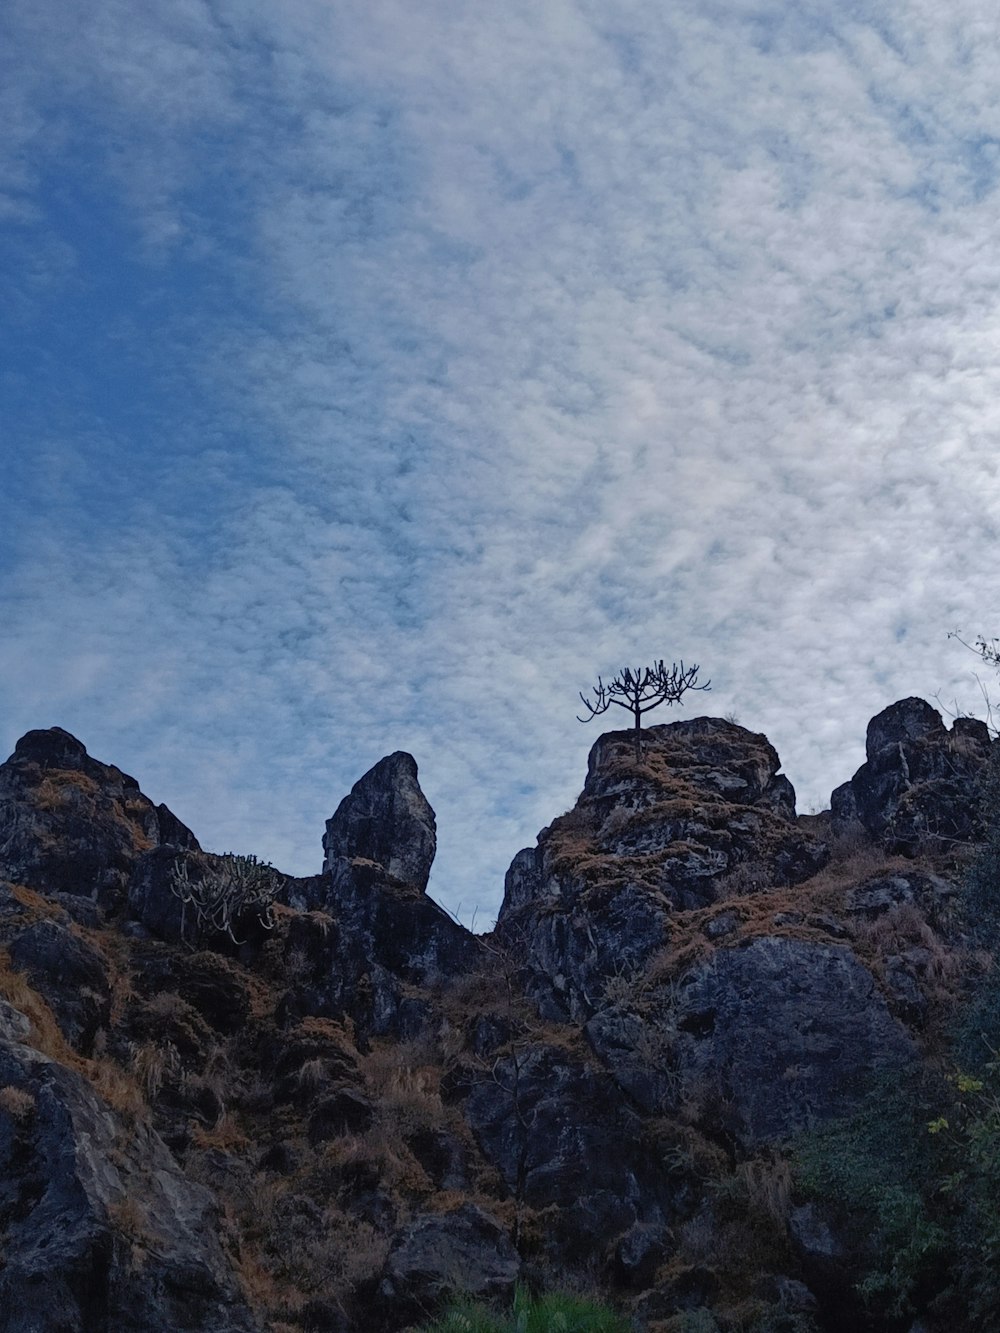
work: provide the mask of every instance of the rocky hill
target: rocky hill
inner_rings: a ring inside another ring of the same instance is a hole
[[[0,774],[0,1329],[27,1333],[402,1329],[430,1319],[456,1292],[502,1304],[518,1282],[596,1292],[652,1333],[987,1330],[998,1327],[1000,1132],[990,929],[992,742],[984,724],[961,718],[949,729],[923,700],[890,706],[869,724],[866,762],[819,817],[796,816],[794,793],[767,738],[716,718],[648,728],[640,763],[630,733],[607,733],[594,745],[581,798],[512,860],[497,929],[476,938],[426,897],[436,826],[409,754],[388,755],[356,784],[326,825],[323,872],[304,880],[203,852],[190,829],[60,728],[26,734]]]

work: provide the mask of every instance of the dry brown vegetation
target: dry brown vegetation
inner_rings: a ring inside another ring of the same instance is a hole
[[[23,1124],[30,1120],[36,1109],[36,1103],[34,1095],[27,1091],[10,1085],[0,1088],[0,1109],[18,1123]]]

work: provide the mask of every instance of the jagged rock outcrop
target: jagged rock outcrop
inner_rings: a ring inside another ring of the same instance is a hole
[[[425,892],[436,849],[436,823],[434,813],[419,785],[417,765],[412,756],[404,752],[397,752],[382,759],[357,782],[327,823],[323,843],[325,855],[324,870],[335,876],[349,872],[350,862],[364,860],[380,867],[386,877]]]
[[[163,844],[197,850],[195,836],[163,805],[156,806],[143,794],[134,778],[89,756],[83,744],[61,728],[31,731],[18,741],[13,755],[0,767],[0,876],[33,887],[95,897],[106,902],[120,902],[137,859],[150,848]]]
[[[881,838],[891,848],[911,855],[929,838],[944,844],[966,843],[976,835],[979,819],[978,781],[993,745],[986,724],[973,718],[956,718],[949,732],[938,712],[926,701],[912,697],[893,703],[870,721],[866,741],[866,761],[851,779],[832,792],[831,807],[835,829],[843,831],[859,825],[870,835]]]
[[[635,763],[631,732],[603,735],[591,750],[585,787],[576,807],[540,833],[537,847],[519,852],[511,865],[498,922],[498,934],[529,955],[537,975],[536,993],[551,1014],[585,1018],[595,1010],[608,976],[637,971],[667,942],[673,913],[705,906],[722,897],[774,885],[793,884],[818,871],[828,855],[826,845],[796,825],[793,787],[779,771],[781,761],[767,739],[721,719],[702,718],[646,729],[642,763]]]
[[[310,880],[289,881],[288,899],[293,906],[313,911],[294,925],[289,936],[288,950],[302,960],[304,978],[296,996],[297,1012],[334,1016],[349,1012],[363,1032],[415,1036],[429,1019],[428,1005],[406,993],[409,987],[427,987],[461,974],[478,961],[480,951],[472,935],[425,894],[436,845],[435,816],[419,785],[416,761],[402,751],[381,760],[356,783],[327,824],[323,844],[326,858],[324,874]]]
[[[940,1050],[967,972],[986,965],[963,933],[956,854],[927,854],[929,816],[952,837],[976,837],[975,786],[991,746],[978,723],[945,728],[929,705],[906,699],[872,720],[867,765],[840,791],[833,814],[797,819],[793,793],[766,738],[710,717],[649,729],[637,764],[631,733],[610,733],[595,744],[581,800],[513,859],[497,931],[477,940],[426,896],[436,827],[410,755],[390,754],[357,783],[327,824],[321,875],[279,877],[272,930],[182,934],[173,877],[182,863],[192,879],[219,866],[170,815],[64,731],[28,733],[0,778],[0,1124],[0,1328],[36,1333],[294,1330],[393,1333],[433,1315],[453,1292],[506,1300],[515,1281],[595,1284],[644,1327],[671,1330],[676,1320],[724,1329],[901,1333],[897,1313],[875,1314],[849,1291],[872,1256],[869,1221],[804,1190],[788,1143],[854,1122],[875,1090],[919,1089],[909,1125],[920,1141],[954,1089],[929,1071],[922,1049]],[[924,1314],[942,1268],[906,1297]],[[950,1123],[975,1112],[968,1098]]]

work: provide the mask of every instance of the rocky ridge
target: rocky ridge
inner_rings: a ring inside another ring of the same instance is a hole
[[[242,918],[231,935],[193,927],[173,889],[179,873],[209,884],[226,870],[169,811],[59,728],[27,733],[0,771],[0,1219],[3,1230],[0,1330],[401,1330],[431,1315],[455,1291],[503,1301],[517,1282],[594,1285],[646,1330],[906,1330],[910,1326],[854,1294],[859,1245],[840,1216],[794,1184],[789,1155],[796,1138],[851,1117],[877,1087],[926,1077],[969,968],[980,967],[955,904],[965,865],[984,831],[979,792],[992,747],[984,726],[961,718],[949,730],[929,705],[911,698],[884,710],[869,726],[866,763],[819,817],[797,817],[793,791],[767,738],[713,717],[648,728],[640,764],[629,732],[606,734],[593,746],[581,799],[512,860],[496,930],[473,937],[426,896],[437,831],[411,755],[393,753],[363,776],[326,824],[323,872],[307,879],[277,875],[274,915]],[[930,1296],[917,1315],[936,1329]]]

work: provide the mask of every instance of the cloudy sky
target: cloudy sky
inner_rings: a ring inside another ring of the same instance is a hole
[[[821,807],[862,760],[867,719],[909,693],[977,709],[976,661],[947,631],[1000,633],[1000,18],[983,0],[674,0],[663,5],[622,0],[55,0],[5,0],[0,16],[0,448],[0,750],[29,728],[61,724],[175,810],[212,850],[253,851],[292,873],[318,870],[324,821],[355,780],[384,753],[411,750],[439,822],[433,895],[482,927],[496,911],[509,858],[576,797],[599,724],[579,725],[577,692],[625,662],[698,661],[714,687],[674,715],[731,714],[775,743],[804,810]]]

